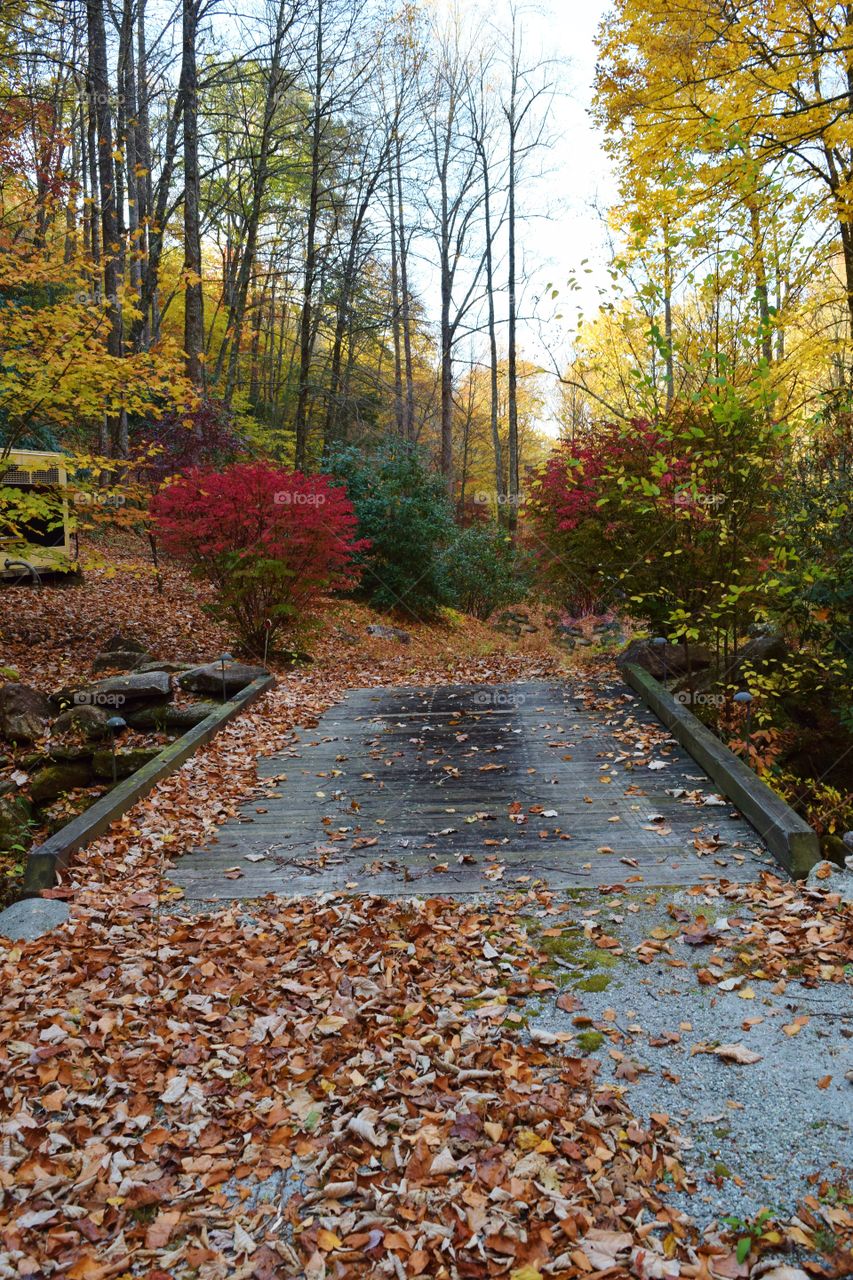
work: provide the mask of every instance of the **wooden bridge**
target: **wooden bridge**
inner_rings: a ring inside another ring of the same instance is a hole
[[[217,843],[182,857],[171,876],[190,899],[256,898],[270,892],[284,895],[347,891],[394,895],[483,894],[545,882],[553,888],[610,884],[660,885],[701,882],[702,878],[749,880],[774,862],[751,826],[717,795],[713,782],[626,686],[616,682],[593,701],[567,682],[354,690],[282,754],[259,761],[261,788],[220,831]]]

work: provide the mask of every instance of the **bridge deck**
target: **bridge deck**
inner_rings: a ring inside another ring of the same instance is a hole
[[[538,683],[355,690],[327,712],[315,729],[302,732],[288,752],[258,762],[263,790],[244,803],[240,816],[222,826],[217,843],[180,859],[171,877],[191,899],[254,898],[270,892],[288,895],[347,890],[395,895],[473,894],[546,882],[553,888],[621,883],[650,886],[701,881],[703,877],[749,880],[774,862],[749,824],[725,804],[703,802],[715,793],[711,781],[624,684],[614,684],[593,707],[564,682]]]

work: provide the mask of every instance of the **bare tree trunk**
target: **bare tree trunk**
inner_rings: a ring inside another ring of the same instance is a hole
[[[398,137],[396,143],[396,176],[401,302],[401,324],[403,337],[405,384],[404,419],[404,435],[411,442],[414,438],[414,427],[415,417],[410,305],[408,282],[408,247],[403,202],[401,143]]]
[[[756,293],[759,313],[760,341],[763,360],[769,365],[773,363],[773,353],[772,330],[767,276],[763,245],[763,240],[759,212],[755,201],[751,199],[748,203]]]
[[[187,376],[196,387],[204,388],[204,298],[203,294],[200,223],[200,178],[198,144],[198,86],[196,42],[200,0],[182,0],[182,60],[180,82],[183,111],[185,314],[184,321],[184,346]]]
[[[107,64],[106,40],[102,0],[87,0],[87,24],[89,65],[88,88],[90,96],[90,110],[96,143],[98,186],[100,201],[100,213],[104,299],[109,315],[107,350],[112,357],[119,358],[123,355],[122,318],[119,297],[118,255],[120,251],[116,203],[113,137]],[[127,432],[126,415],[121,412],[108,415],[106,423],[107,442],[112,456],[125,456],[127,451]]]
[[[137,181],[137,202],[140,233],[138,245],[139,259],[139,286],[140,308],[143,313],[140,332],[141,345],[145,349],[157,335],[158,327],[155,317],[149,317],[150,310],[156,307],[156,291],[146,307],[143,283],[148,269],[149,255],[150,220],[153,212],[153,188],[151,170],[151,157],[147,69],[147,49],[145,31],[145,0],[137,0],[137,37],[136,122],[134,132],[136,143],[136,157],[140,172]]]
[[[507,445],[509,458],[508,493],[508,527],[513,533],[517,526],[520,487],[519,478],[518,412],[517,401],[517,335],[516,270],[515,146],[516,140],[515,111],[515,89],[513,88],[508,177],[508,405],[508,440]]]
[[[664,320],[666,411],[667,415],[671,410],[674,400],[674,362],[673,339],[672,294],[673,283],[672,278],[671,253],[668,228],[665,224],[664,229]]]
[[[126,161],[125,166],[127,191],[129,246],[129,274],[130,284],[137,301],[141,300],[142,256],[141,242],[143,232],[140,222],[140,190],[144,185],[144,177],[140,172],[138,141],[139,120],[133,21],[133,11],[131,0],[124,0],[128,16],[128,37],[125,57],[124,78],[125,111],[127,124]]]
[[[310,188],[306,222],[306,246],[299,337],[299,382],[294,426],[295,434],[295,463],[298,470],[304,469],[307,455],[307,415],[310,386],[310,371],[312,350],[313,300],[317,260],[316,234],[319,210],[320,149],[322,134],[322,89],[323,85],[325,0],[317,0],[315,56],[311,132]]]
[[[498,521],[503,525],[507,518],[506,489],[502,446],[499,429],[499,411],[498,356],[494,283],[494,236],[491,211],[491,180],[488,157],[483,134],[485,122],[482,118],[478,123],[477,147],[480,156],[484,196],[485,250],[488,331],[490,356],[490,428],[494,458]]]
[[[404,436],[404,419],[400,319],[400,308],[398,274],[397,231],[393,182],[393,173],[390,169],[390,156],[389,159],[389,178],[388,203],[391,237],[391,318],[394,361],[394,390],[395,424],[398,435]]]

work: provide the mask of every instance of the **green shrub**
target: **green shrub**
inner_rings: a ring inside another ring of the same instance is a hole
[[[386,443],[369,456],[353,446],[336,452],[327,459],[327,468],[337,479],[345,483],[357,517],[359,536],[370,540],[370,548],[358,557],[362,570],[361,590],[380,608],[401,609],[415,618],[432,618],[441,607],[452,602],[445,550],[453,542],[455,527],[444,480],[431,469],[421,450],[396,440]]]
[[[445,553],[448,579],[455,607],[480,619],[484,619],[497,609],[519,602],[526,593],[526,586],[511,539],[494,525],[473,525],[463,531]]]

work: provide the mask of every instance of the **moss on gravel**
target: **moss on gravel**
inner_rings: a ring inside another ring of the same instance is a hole
[[[578,1034],[576,1042],[578,1047],[584,1055],[589,1054],[594,1052],[601,1047],[604,1041],[604,1037],[602,1033],[594,1030],[587,1030]]]

